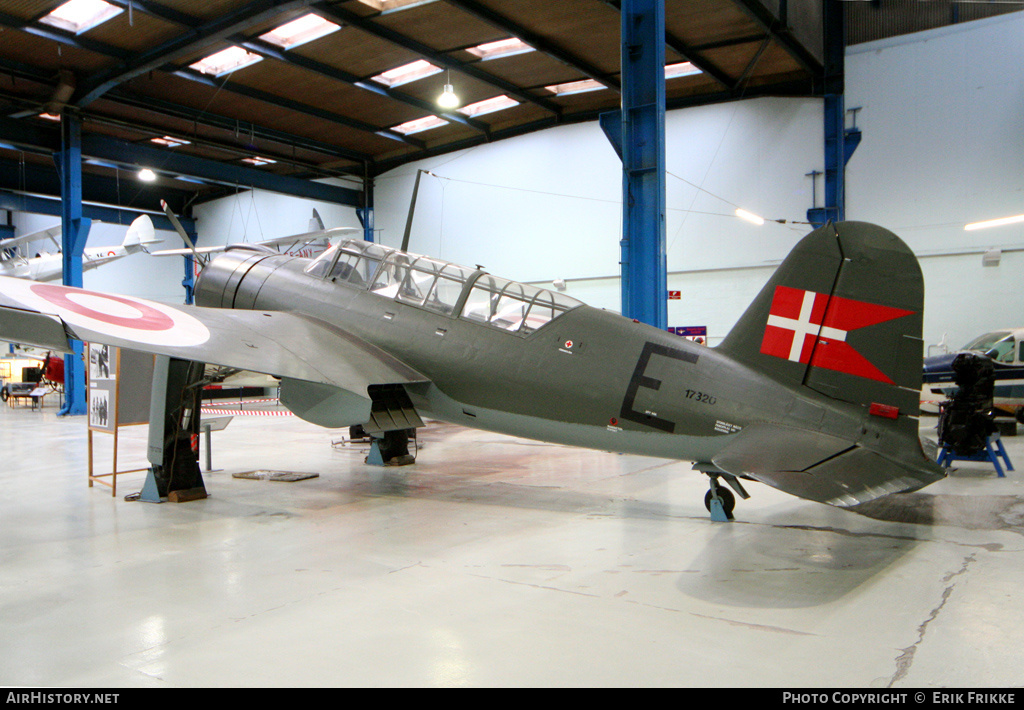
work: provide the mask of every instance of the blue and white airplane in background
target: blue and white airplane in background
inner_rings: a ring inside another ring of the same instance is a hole
[[[994,367],[994,404],[997,409],[1014,414],[1018,421],[1024,421],[1024,328],[1008,328],[990,332],[976,338],[956,352],[924,358],[923,399],[933,396],[948,398],[957,387],[952,367],[953,360],[961,352],[966,351],[983,354],[990,358]]]

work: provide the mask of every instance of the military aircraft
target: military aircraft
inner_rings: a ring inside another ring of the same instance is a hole
[[[688,461],[711,478],[704,504],[731,512],[735,499],[720,479],[746,499],[742,479],[759,481],[805,499],[848,507],[894,492],[915,490],[944,477],[944,471],[924,454],[918,436],[919,393],[921,386],[923,281],[916,257],[898,237],[883,228],[859,221],[821,226],[800,241],[720,345],[710,348],[608,311],[592,308],[566,295],[494,276],[480,270],[353,239],[343,240],[313,260],[285,256],[250,246],[234,246],[204,266],[195,288],[196,307],[175,307],[133,298],[0,277],[0,338],[68,351],[71,338],[266,373],[280,378],[281,403],[305,420],[333,429],[359,424],[373,437],[422,425],[425,418],[551,442]]]
[[[62,228],[58,225],[51,228],[9,239],[0,242],[0,275],[43,281],[59,280],[62,276],[62,256],[59,251],[55,253],[42,252],[33,257],[25,257],[18,254],[16,248],[22,245],[49,238],[60,250],[61,244],[57,240]],[[83,270],[90,270],[110,262],[146,249],[147,245],[162,242],[156,237],[151,219],[146,215],[142,215],[131,222],[121,245],[102,247],[88,247],[83,250]]]
[[[985,355],[992,361],[994,372],[994,406],[999,411],[1015,415],[1018,422],[1024,422],[1024,328],[1007,328],[978,336],[958,351],[925,358],[923,378],[924,384],[924,396],[935,395],[943,399],[950,397],[957,386],[954,380],[953,361],[960,352],[971,352]]]

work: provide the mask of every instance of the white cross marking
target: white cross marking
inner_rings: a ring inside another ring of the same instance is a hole
[[[800,363],[805,339],[807,334],[835,340],[844,341],[848,332],[830,327],[825,327],[810,321],[816,295],[815,292],[805,291],[799,316],[796,320],[771,313],[766,324],[792,331],[794,335],[788,360]]]

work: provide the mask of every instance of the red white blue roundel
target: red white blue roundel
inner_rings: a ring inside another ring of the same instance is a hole
[[[107,294],[57,285],[16,279],[5,282],[5,293],[33,310],[56,315],[73,328],[77,326],[105,335],[151,345],[178,346],[195,346],[209,341],[210,333],[204,324],[190,315],[173,307],[137,298]]]

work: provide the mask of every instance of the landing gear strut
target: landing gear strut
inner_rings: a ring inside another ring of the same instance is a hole
[[[720,485],[719,479],[722,478],[741,498],[746,499],[750,497],[737,478],[714,465],[709,463],[697,463],[693,468],[709,476],[710,487],[705,496],[705,506],[711,514],[711,520],[718,522],[727,522],[734,519],[732,513],[735,507],[735,495],[725,486]]]
[[[729,489],[719,485],[717,476],[712,475],[710,478],[710,487],[705,496],[704,502],[706,507],[711,514],[712,520],[719,522],[726,522],[734,519],[732,513],[735,507],[735,498]]]

